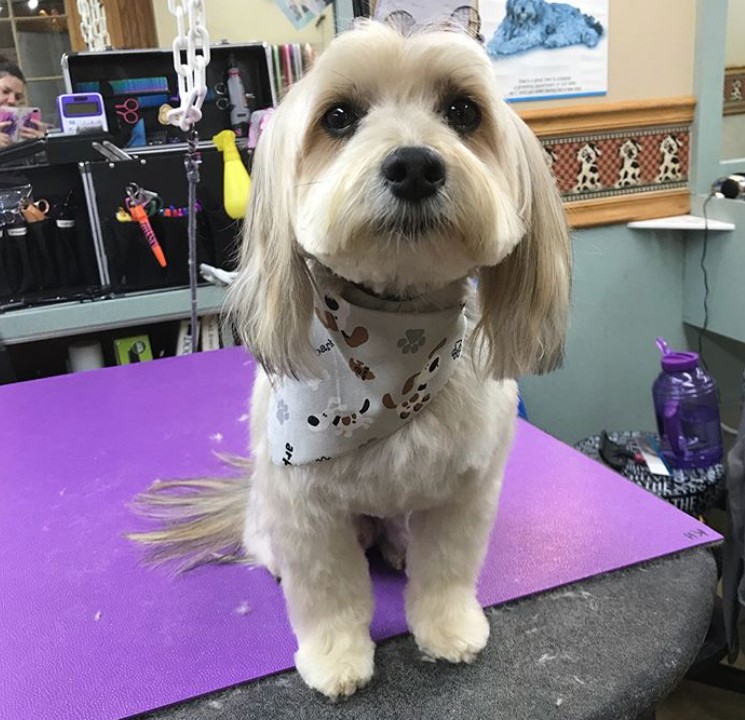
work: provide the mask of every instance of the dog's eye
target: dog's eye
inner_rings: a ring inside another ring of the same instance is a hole
[[[463,134],[469,133],[475,130],[479,125],[481,121],[481,111],[476,103],[466,98],[461,98],[451,101],[447,106],[445,112],[445,117],[448,124],[457,132]]]
[[[340,103],[329,108],[322,117],[322,125],[331,135],[339,137],[347,135],[354,131],[359,121],[359,117],[353,107],[347,104]]]

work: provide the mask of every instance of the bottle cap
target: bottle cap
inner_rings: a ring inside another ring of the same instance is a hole
[[[661,359],[661,364],[663,371],[671,373],[688,371],[693,370],[698,367],[699,361],[698,353],[685,351],[672,351],[664,355]]]

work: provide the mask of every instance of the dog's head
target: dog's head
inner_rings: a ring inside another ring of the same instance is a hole
[[[534,25],[541,19],[545,11],[545,0],[507,0],[506,9],[506,15],[520,25]]]
[[[634,139],[629,138],[619,147],[619,153],[622,158],[635,159],[638,155],[642,145]]]
[[[586,143],[578,149],[577,158],[582,162],[587,164],[592,163],[602,154],[594,143]]]
[[[305,78],[292,87],[262,136],[254,159],[253,189],[245,230],[239,276],[231,291],[234,316],[246,343],[269,371],[284,374],[313,374],[313,356],[308,337],[315,294],[306,259],[313,258],[340,276],[382,294],[415,296],[478,272],[482,314],[479,330],[489,370],[501,377],[549,369],[560,356],[568,302],[569,270],[568,234],[562,206],[539,142],[521,120],[497,97],[491,64],[481,46],[462,32],[428,31],[407,38],[382,24],[368,23],[335,39]]]
[[[662,152],[671,155],[677,154],[678,151],[682,143],[679,139],[671,135],[667,135],[662,141],[660,145]]]

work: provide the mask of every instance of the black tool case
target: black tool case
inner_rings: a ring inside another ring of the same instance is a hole
[[[183,134],[179,128],[158,123],[159,108],[165,103],[178,107],[178,80],[173,65],[173,55],[171,49],[148,49],[74,53],[63,56],[62,63],[67,92],[98,92],[103,96],[109,130],[120,147],[133,149],[145,145],[152,146],[183,142]],[[248,98],[248,109],[252,111],[275,106],[277,98],[270,69],[270,47],[265,43],[223,44],[211,46],[211,58],[206,70],[208,91],[202,109],[203,117],[196,127],[201,138],[208,139],[220,131],[230,127],[230,112],[227,91],[228,70],[232,66],[237,68]],[[137,99],[140,109],[138,113],[144,122],[144,142],[140,142],[142,134],[132,143],[133,125],[122,106],[130,99]]]

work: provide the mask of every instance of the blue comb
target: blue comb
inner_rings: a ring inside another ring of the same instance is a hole
[[[121,80],[112,80],[108,82],[114,94],[131,94],[169,92],[168,81],[165,76],[157,76],[159,77],[140,78],[136,78]]]

